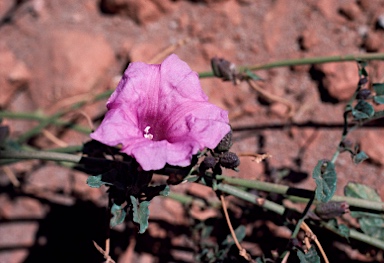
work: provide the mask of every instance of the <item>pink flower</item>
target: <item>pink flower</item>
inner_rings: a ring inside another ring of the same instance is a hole
[[[91,138],[110,146],[122,145],[121,151],[135,158],[145,171],[162,169],[167,164],[179,166],[188,166],[191,162],[192,155],[205,148],[215,148],[223,137],[229,132],[228,115],[226,111],[208,102],[208,98],[201,89],[197,73],[191,70],[187,64],[173,54],[164,60],[161,64],[151,65],[139,62],[131,63],[125,72],[116,90],[111,96],[107,103],[108,110],[103,121],[96,131],[91,134]]]

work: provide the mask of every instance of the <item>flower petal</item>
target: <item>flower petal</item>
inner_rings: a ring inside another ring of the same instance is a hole
[[[144,170],[155,170],[163,168],[166,163],[173,165],[184,166],[189,165],[193,154],[206,147],[214,148],[229,131],[228,116],[227,112],[209,103],[207,97],[201,88],[197,73],[191,70],[187,64],[179,59],[176,55],[171,55],[159,65],[150,65],[139,62],[131,63],[127,69],[115,92],[111,96],[107,103],[108,111],[101,125],[91,136],[94,139],[111,146],[122,144],[122,151],[135,158]],[[152,136],[143,136],[149,132]]]

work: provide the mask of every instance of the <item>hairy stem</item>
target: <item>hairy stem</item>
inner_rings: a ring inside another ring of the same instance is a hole
[[[340,62],[362,60],[367,60],[365,61],[374,60],[384,60],[384,53],[366,53],[368,54],[346,55],[334,56],[322,57],[318,57],[295,59],[290,59],[277,61],[273,62],[247,66],[241,66],[238,68],[241,73],[247,69],[256,71],[257,70],[261,70],[279,67],[283,67],[299,65],[317,64],[333,62]],[[198,77],[203,78],[214,77],[213,72],[201,72]]]

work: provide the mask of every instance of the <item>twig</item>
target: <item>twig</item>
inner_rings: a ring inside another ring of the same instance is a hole
[[[67,143],[57,137],[49,131],[45,129],[43,129],[42,132],[43,134],[46,138],[60,147],[67,147],[68,145]]]
[[[317,237],[312,231],[308,225],[304,222],[302,222],[301,228],[307,233],[309,233],[309,237],[315,242],[321,253],[324,259],[325,263],[329,263],[329,261],[325,252],[323,249],[321,244],[317,238]]]
[[[186,37],[188,38],[181,39],[176,43],[166,48],[156,55],[149,61],[149,64],[157,63],[161,62],[159,61],[175,51],[177,48],[185,44],[190,41],[190,38]]]
[[[288,259],[290,255],[290,251],[287,251],[287,252],[284,256],[281,262],[282,263],[287,263],[288,261]]]
[[[225,216],[227,223],[231,233],[233,239],[236,245],[239,250],[239,254],[243,257],[248,261],[250,262],[254,262],[251,257],[249,253],[242,247],[237,238],[235,232],[233,228],[230,220],[229,217],[226,204],[224,197],[224,195],[220,195],[222,206]]]
[[[110,245],[110,241],[109,237],[106,241],[106,247],[105,252],[94,240],[93,243],[94,245],[99,252],[103,255],[106,260],[105,262],[108,263],[115,263],[115,262],[111,257],[109,254]]]
[[[11,169],[11,168],[7,166],[3,166],[5,167],[2,167],[4,172],[7,176],[10,181],[13,185],[15,187],[20,187],[20,182],[17,178],[14,173]]]
[[[287,114],[289,118],[292,118],[295,113],[295,108],[294,104],[290,101],[286,99],[270,93],[259,87],[255,81],[251,80],[247,80],[248,84],[257,92],[264,97],[264,98],[273,102],[279,102],[285,105],[289,108],[288,114]]]
[[[240,158],[240,156],[246,156],[255,158],[252,160],[256,162],[256,163],[260,163],[261,162],[265,159],[270,158],[273,156],[269,154],[260,154],[249,152],[246,152],[237,154]]]

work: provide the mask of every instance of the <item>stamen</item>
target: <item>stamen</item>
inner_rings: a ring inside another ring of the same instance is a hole
[[[149,133],[149,131],[151,127],[149,126],[147,126],[144,130],[144,138],[146,138],[152,140],[153,139],[153,135]]]

